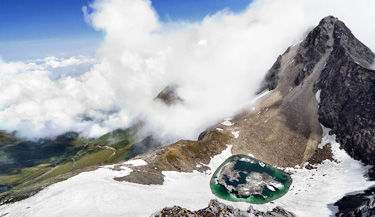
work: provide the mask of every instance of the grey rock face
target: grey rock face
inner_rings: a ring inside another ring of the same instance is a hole
[[[339,207],[339,210],[336,216],[341,217],[368,217],[375,216],[375,187],[370,187],[372,188],[367,189],[364,193],[353,195],[346,196],[337,202],[334,204]]]
[[[341,146],[354,158],[369,164],[375,165],[375,75],[375,71],[370,69],[372,62],[375,58],[374,53],[353,36],[349,29],[340,21],[337,20],[333,25],[334,30],[333,33],[334,44],[331,53],[325,66],[316,84],[316,89],[321,90],[320,96],[319,117],[319,121],[325,126],[331,128]]]
[[[207,208],[202,209],[197,211],[191,211],[187,209],[177,206],[162,209],[162,210],[151,215],[151,217],[193,217],[214,217],[218,216],[237,217],[254,217],[252,216],[259,217],[295,217],[294,214],[279,207],[274,208],[272,211],[263,212],[255,210],[251,206],[245,211],[237,209],[220,202],[216,200],[211,200]]]
[[[332,46],[331,37],[333,28],[333,24],[337,21],[337,18],[330,16],[321,20],[318,26],[313,29],[302,42],[298,49],[294,58],[295,62],[294,64],[299,68],[297,74],[294,79],[294,86],[298,86],[307,76],[311,74],[315,66],[323,56],[326,53],[330,50]],[[282,66],[281,61],[283,56],[284,56],[290,52],[290,48],[288,48],[281,57],[280,55],[275,63],[267,73],[264,81],[259,92],[267,89],[272,90],[276,88],[279,83]]]
[[[313,93],[320,91],[320,99],[318,111],[319,122],[326,127],[331,128],[341,146],[350,156],[367,164],[375,165],[375,72],[371,66],[375,59],[374,53],[357,39],[353,35],[343,22],[334,17],[330,16],[323,19],[316,28],[312,30],[300,45],[293,60],[296,64],[293,70],[297,70],[297,76],[294,72],[288,76],[295,78],[292,87],[301,87],[310,83],[314,84]],[[364,193],[352,196],[347,196],[336,203],[340,210],[337,216],[375,216],[375,200],[373,196],[374,188]],[[285,55],[284,53],[268,72],[261,90],[270,89],[280,89],[283,83],[285,72],[282,62]],[[370,178],[374,178],[374,172],[371,172]],[[286,53],[290,52],[289,48]]]
[[[303,85],[303,83],[314,82],[314,92],[320,91],[320,100],[318,113],[319,117],[319,122],[325,126],[332,129],[332,133],[336,134],[338,141],[351,157],[361,160],[365,163],[375,165],[375,75],[375,71],[370,68],[375,58],[374,53],[357,39],[354,36],[344,23],[331,15],[321,20],[318,26],[311,31],[306,38],[300,45],[296,55],[293,60],[295,60],[298,73],[294,78],[294,87]],[[267,89],[271,90],[276,88],[283,78],[282,69],[280,57],[268,72],[262,86],[261,91]],[[317,70],[319,71],[317,78],[313,80],[308,80],[311,73]],[[322,60],[326,63],[321,68],[317,63]]]
[[[258,94],[267,89],[270,90],[272,90],[276,88],[278,84],[279,76],[281,69],[281,62],[282,56],[280,55],[277,59],[276,61],[271,68],[267,73],[259,91],[258,90]],[[286,53],[289,51],[287,50],[285,53]]]
[[[303,82],[306,77],[311,74],[315,66],[323,56],[331,47],[330,37],[333,27],[333,23],[337,21],[337,19],[333,17],[328,17],[321,20],[318,26],[311,31],[303,42],[301,46],[300,52],[297,53],[296,59],[297,63],[303,63],[304,67],[297,75],[293,83],[297,86],[302,82]]]

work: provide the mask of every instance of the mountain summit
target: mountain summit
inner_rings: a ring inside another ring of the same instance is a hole
[[[284,92],[291,88],[310,86],[308,91],[310,95],[312,86],[314,93],[318,93],[320,100],[318,110],[319,122],[325,126],[331,129],[344,149],[353,157],[367,163],[374,165],[375,161],[375,140],[373,136],[375,132],[375,112],[373,108],[375,107],[374,86],[375,72],[371,67],[375,58],[374,53],[357,39],[354,36],[344,23],[332,16],[328,16],[321,21],[317,27],[312,30],[304,41],[300,44],[296,54],[290,63],[292,67],[283,68],[293,50],[288,49],[286,53],[278,59],[267,75],[262,88],[271,90],[278,89]],[[289,83],[285,84],[285,77],[288,78]],[[304,107],[307,104],[301,103]]]

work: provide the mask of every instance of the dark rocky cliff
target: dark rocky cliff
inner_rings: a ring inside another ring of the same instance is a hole
[[[334,43],[331,54],[326,64],[316,85],[316,89],[321,90],[320,96],[321,100],[319,110],[319,121],[325,126],[331,128],[341,146],[354,158],[361,160],[365,163],[375,165],[375,104],[375,71],[369,68],[375,58],[373,52],[355,38],[348,28],[341,21],[336,21],[334,25],[334,31],[333,33]]]
[[[338,141],[351,157],[361,160],[365,163],[375,165],[375,71],[370,68],[375,58],[374,53],[354,36],[344,23],[334,17],[330,16],[323,19],[316,28],[311,31],[301,45],[294,60],[298,63],[303,63],[303,68],[301,68],[295,77],[294,82],[295,87],[306,81],[306,79],[318,66],[318,62],[326,56],[325,62],[323,66],[319,71],[319,75],[314,82],[314,92],[320,91],[320,100],[318,112],[319,118],[319,122],[325,126],[332,129],[332,133],[336,134]],[[261,90],[267,89],[271,90],[276,88],[280,82],[282,64],[280,64],[282,58],[280,56],[276,62],[267,74]]]
[[[346,196],[337,202],[334,204],[339,207],[339,210],[336,216],[341,217],[360,217],[375,216],[375,187],[371,187],[362,193],[354,195],[350,195]]]
[[[330,16],[323,19],[317,27],[312,30],[298,48],[294,61],[303,66],[295,65],[299,72],[293,77],[294,81],[293,87],[301,86],[305,82],[314,82],[313,90],[320,99],[318,110],[319,122],[326,127],[330,128],[332,133],[336,135],[336,139],[344,150],[352,157],[367,164],[375,165],[375,72],[371,67],[375,59],[374,53],[354,36],[344,23],[334,17]],[[346,196],[335,204],[340,209],[336,216],[375,216],[374,187],[359,194]],[[267,89],[272,90],[279,88],[282,84],[285,74],[282,62],[290,52],[290,47],[284,54],[279,57],[267,74],[260,91]],[[317,76],[311,80],[306,79],[317,70]],[[369,173],[370,177],[374,178],[374,174]],[[324,61],[324,66],[318,63]]]

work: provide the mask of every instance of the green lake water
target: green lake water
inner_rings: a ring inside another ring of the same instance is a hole
[[[212,192],[219,197],[230,201],[247,202],[257,204],[266,203],[281,197],[286,194],[292,182],[292,180],[290,176],[284,172],[247,155],[236,155],[225,160],[215,172],[211,178],[210,185]]]

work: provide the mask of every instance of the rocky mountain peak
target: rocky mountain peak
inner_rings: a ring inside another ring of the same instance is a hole
[[[334,30],[334,26],[338,19],[332,16],[329,16],[322,19],[317,27],[316,27],[309,33],[304,41],[303,40],[302,46],[306,48],[310,47],[311,48],[315,48],[320,54],[324,54],[330,46],[328,45],[328,41],[330,38],[330,36],[332,33],[333,28]]]
[[[344,52],[347,57],[361,65],[361,66],[369,69],[375,57],[373,52],[356,38],[345,24],[339,20],[336,20],[334,27],[333,35],[334,43],[333,52],[335,53],[340,52]]]
[[[294,87],[299,85],[307,76],[311,74],[314,67],[317,63],[323,56],[323,55],[332,50],[333,44],[333,35],[334,27],[338,19],[332,16],[327,16],[321,20],[318,26],[311,30],[303,41],[296,45],[288,48],[284,53],[285,54],[279,56],[277,60],[271,68],[267,73],[260,89],[259,93],[267,89],[272,90],[278,86],[282,71],[286,70],[281,66],[286,64],[282,63],[282,59],[290,58],[290,63],[294,63],[297,72],[291,73],[294,79],[289,81],[287,85],[282,86]],[[294,56],[292,58],[288,56]]]
[[[293,86],[297,86],[301,84],[306,77],[311,74],[312,70],[318,62],[325,54],[330,55],[332,54],[341,57],[350,58],[350,61],[355,62],[366,68],[370,68],[375,58],[373,52],[356,38],[345,24],[337,18],[332,16],[327,16],[320,21],[318,26],[316,26],[298,46],[297,54],[294,58],[296,64],[302,64],[304,67],[296,74]],[[267,74],[259,92],[261,92],[266,89],[272,90],[275,89],[279,82],[281,67],[281,56],[280,56]],[[284,56],[289,53],[293,47],[289,47],[283,55]]]
[[[372,136],[375,131],[375,113],[373,109],[375,105],[374,86],[375,72],[370,68],[375,59],[374,53],[354,36],[348,27],[340,20],[331,15],[322,19],[317,27],[313,29],[301,43],[289,48],[276,62],[268,72],[260,91],[278,89],[284,96],[288,96],[293,88],[298,86],[306,91],[319,92],[320,100],[319,107],[319,122],[330,129],[337,135],[337,139],[345,150],[354,158],[360,159],[366,163],[375,164],[375,153],[375,140]]]
[[[173,84],[166,86],[155,98],[155,100],[157,100],[163,103],[168,106],[176,104],[180,104],[183,103],[184,100],[178,95],[177,90],[179,86],[174,84]]]
[[[360,159],[366,163],[375,164],[375,140],[372,136],[375,132],[375,112],[373,109],[375,105],[374,86],[375,72],[370,68],[375,58],[374,53],[354,36],[348,27],[340,20],[332,16],[329,16],[322,19],[317,27],[314,28],[300,44],[289,48],[283,55],[278,58],[276,62],[268,72],[262,86],[261,91],[266,89],[270,90],[279,89],[282,93],[286,97],[293,88],[299,86],[310,92],[310,88],[306,89],[306,85],[313,84],[313,93],[319,92],[320,99],[319,108],[319,122],[325,126],[331,128],[333,133],[337,134],[337,139],[345,150],[354,158]]]

